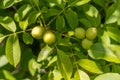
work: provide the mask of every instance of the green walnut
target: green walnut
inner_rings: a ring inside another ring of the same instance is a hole
[[[85,38],[85,39],[82,40],[82,46],[84,49],[88,49],[92,46],[93,42],[94,41],[89,40]]]
[[[75,31],[75,37],[79,39],[81,39],[85,38],[85,29],[78,27],[80,28],[76,28]]]

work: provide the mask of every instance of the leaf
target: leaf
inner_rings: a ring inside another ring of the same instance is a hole
[[[89,2],[91,1],[89,0],[81,0],[75,4],[77,5],[75,6],[80,6],[88,3]]]
[[[53,73],[54,79],[52,80],[61,80],[62,76],[60,72],[61,71],[59,71],[55,69],[54,68]]]
[[[22,30],[26,30],[26,29],[28,25],[28,19],[26,19],[22,21],[19,21],[19,25]]]
[[[15,32],[16,30],[16,25],[14,21],[11,17],[7,16],[5,17],[0,17],[0,24],[6,29],[12,32]]]
[[[89,0],[69,0],[69,6],[68,4],[69,7],[76,6],[80,6],[88,3],[89,2],[91,1]]]
[[[88,75],[88,74],[83,71],[79,69],[75,72],[74,79],[75,80],[90,80],[89,76]]]
[[[88,51],[89,56],[94,59],[101,59],[111,62],[120,63],[120,60],[119,59],[111,49],[106,46],[105,46],[100,43],[97,43],[93,44],[93,45]]]
[[[47,45],[43,48],[42,49],[39,53],[37,60],[39,62],[40,62],[46,59],[50,54],[53,50],[53,48],[52,48]]]
[[[2,68],[4,66],[8,63],[7,59],[5,55],[1,55],[3,56],[0,56],[0,68]]]
[[[79,65],[86,70],[90,72],[99,74],[103,73],[98,67],[96,63],[94,61],[87,59],[80,59],[78,62]]]
[[[37,19],[41,14],[41,12],[37,11],[32,11],[29,16],[28,19],[28,23],[30,24],[35,23]]]
[[[5,79],[10,80],[16,80],[16,79],[9,71],[5,70],[3,70],[3,73],[5,77]]]
[[[78,17],[77,13],[70,9],[68,9],[67,11],[66,9],[65,17],[69,25],[72,29],[75,29],[78,25]]]
[[[56,29],[60,31],[62,31],[65,26],[65,21],[63,16],[58,16],[56,19]]]
[[[7,59],[9,63],[15,67],[16,67],[19,62],[20,62],[21,56],[21,52],[19,43],[18,36],[16,35],[12,35],[8,37],[6,44],[6,46],[5,50]]]
[[[118,28],[112,27],[107,27],[107,32],[112,39],[120,43],[120,39],[119,34],[120,36],[120,30]]]
[[[107,1],[103,0],[91,0],[94,2],[99,5],[103,7],[105,7],[105,2]]]
[[[11,7],[15,2],[15,0],[4,0],[0,1],[0,8],[4,9],[7,8]]]
[[[23,40],[25,44],[32,44],[33,43],[33,39],[30,35],[29,33],[25,32],[23,34]]]
[[[57,56],[54,56],[49,62],[47,65],[48,68],[51,64],[52,64],[57,61]]]
[[[72,64],[70,60],[69,56],[65,55],[66,54],[62,51],[58,49],[57,52],[58,53],[57,58],[58,69],[59,69],[61,73],[65,80],[70,80],[72,74],[73,68]]]
[[[47,19],[58,14],[60,11],[56,9],[48,9],[46,13],[45,15],[44,13],[44,17]]]
[[[63,0],[47,0],[48,2],[57,6],[60,8],[64,8],[65,6],[65,4]]]
[[[109,35],[105,30],[101,38],[102,39],[102,43],[105,45],[110,45],[110,39]]]
[[[106,22],[104,23],[108,24],[118,22],[119,24],[120,16],[120,7],[119,3],[120,5],[120,0],[116,0],[118,1],[115,3],[107,9],[106,18]]]
[[[8,36],[2,35],[4,34],[0,34],[0,43]]]
[[[20,21],[24,19],[22,18],[26,18],[25,17],[32,8],[29,4],[25,4],[27,5],[24,5],[18,9],[14,16],[14,19],[19,22]]]
[[[83,13],[80,19],[80,23],[81,21],[86,27],[90,27],[95,26],[95,27],[99,26],[101,21],[101,17],[98,10],[97,9],[97,8],[92,5],[88,4],[87,4],[82,7],[82,8],[84,12],[84,15]]]
[[[120,80],[120,74],[116,73],[104,73],[106,74],[102,74],[96,77],[94,80]]]
[[[37,69],[40,68],[40,64],[39,64],[35,61],[36,60],[32,58],[32,59],[29,60],[28,67],[29,70],[31,75],[34,76],[36,72]]]

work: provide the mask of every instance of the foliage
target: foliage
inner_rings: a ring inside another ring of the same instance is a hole
[[[75,80],[120,80],[120,36],[119,38],[120,32],[120,0],[1,0],[0,3],[0,79],[17,80]],[[38,30],[31,33],[31,31],[37,26],[42,27],[44,31]],[[45,34],[45,31],[50,31],[52,38],[47,34],[46,36],[42,35]],[[91,29],[89,32],[88,30],[93,28],[96,30],[93,34]],[[37,38],[34,38],[32,34],[36,33]],[[86,39],[87,41],[82,42]],[[79,28],[81,30],[76,30]],[[39,38],[39,36],[42,37],[43,38]],[[38,32],[40,31],[43,33]],[[43,36],[45,39],[44,41]]]

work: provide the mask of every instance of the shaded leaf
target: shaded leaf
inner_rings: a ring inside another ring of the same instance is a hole
[[[25,44],[32,44],[33,43],[33,39],[30,35],[29,33],[25,32],[23,34],[23,40]]]
[[[77,13],[70,9],[68,9],[67,11],[66,9],[65,17],[69,25],[72,29],[75,29],[78,25],[78,17]]]
[[[50,54],[53,50],[53,48],[52,48],[47,45],[43,48],[42,49],[39,53],[37,60],[39,62],[45,60]]]
[[[70,80],[72,74],[73,68],[72,64],[68,55],[67,55],[62,51],[58,49],[57,52],[58,53],[57,58],[58,68],[60,71],[65,80]]]
[[[15,67],[16,67],[19,62],[20,62],[21,56],[21,52],[19,43],[18,36],[16,35],[11,35],[13,36],[9,36],[6,43],[6,49],[5,47],[6,56],[8,60],[9,63]]]
[[[120,36],[120,30],[118,28],[112,27],[107,27],[107,32],[112,39],[120,43],[120,39],[119,34]]]
[[[120,78],[120,74],[116,73],[104,73],[106,74],[102,74],[96,77],[94,80],[119,80]]]
[[[60,31],[62,31],[65,26],[65,21],[63,16],[58,16],[56,19],[56,29]]]
[[[80,59],[78,62],[79,65],[86,70],[90,72],[99,74],[103,73],[99,68],[95,62],[91,60],[87,59]]]
[[[0,24],[6,29],[12,32],[15,32],[16,30],[16,25],[14,21],[11,17],[7,16],[5,17],[0,17]]]

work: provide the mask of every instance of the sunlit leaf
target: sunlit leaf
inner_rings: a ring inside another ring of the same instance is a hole
[[[0,34],[0,44],[6,37],[6,36],[2,34]]]
[[[57,52],[58,53],[57,58],[58,68],[60,71],[65,80],[70,80],[70,78],[72,74],[73,68],[72,64],[68,55],[67,55],[62,51],[58,49]]]
[[[30,72],[31,75],[34,76],[38,68],[40,68],[40,64],[39,64],[34,60],[36,59],[30,59],[28,64],[28,68]]]
[[[6,47],[5,50],[7,59],[9,63],[15,67],[16,67],[19,62],[20,62],[21,56],[21,52],[19,43],[18,36],[16,35],[11,35],[13,36],[9,36],[6,43]]]
[[[3,73],[5,77],[5,79],[10,80],[16,80],[16,79],[9,71],[5,70],[3,70]]]
[[[8,61],[5,55],[1,55],[3,56],[0,56],[0,68],[4,66],[8,63]]]
[[[21,29],[25,30],[27,28],[28,24],[28,19],[26,19],[22,21],[19,21],[19,25]]]
[[[107,47],[109,46],[104,46],[104,45],[100,43],[95,43],[97,44],[93,44],[93,45],[88,51],[89,56],[94,59],[101,59],[111,62],[120,63],[120,60],[116,54],[109,48]]]
[[[20,21],[23,19],[32,8],[31,6],[27,4],[28,5],[24,5],[18,9],[14,16],[14,19],[19,22]]]
[[[45,60],[50,54],[53,50],[53,48],[52,48],[47,45],[43,48],[42,49],[39,53],[37,60],[39,62]]]
[[[7,16],[5,17],[0,17],[0,24],[6,29],[12,32],[15,32],[16,30],[16,25],[14,21],[11,17]]]
[[[0,3],[0,8],[4,8],[3,9],[11,7],[15,2],[15,0],[1,0]]]
[[[119,80],[120,78],[120,74],[116,73],[104,73],[106,74],[102,74],[96,77],[94,80]]]
[[[88,74],[83,71],[79,69],[79,70],[76,71],[74,76],[74,80],[90,80],[89,76],[88,75]]]
[[[91,60],[87,59],[80,59],[78,62],[79,65],[86,70],[90,72],[99,74],[103,73],[99,68],[95,62]]]

